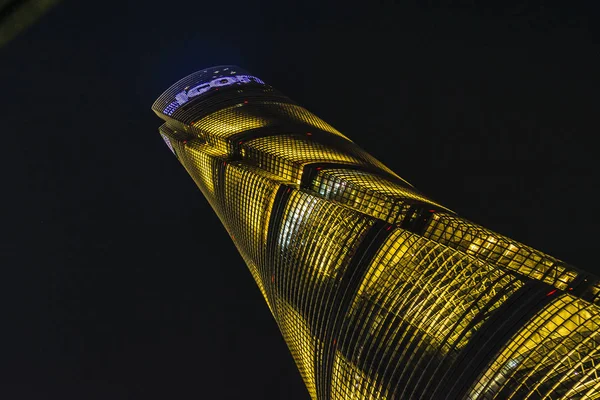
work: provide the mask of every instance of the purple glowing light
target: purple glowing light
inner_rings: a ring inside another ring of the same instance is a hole
[[[169,116],[171,116],[174,112],[180,105],[177,101],[175,101],[171,103],[164,109],[163,113]]]
[[[235,76],[225,76],[216,78],[208,82],[205,82],[198,85],[187,90],[183,90],[175,95],[176,102],[180,105],[184,104],[192,98],[207,92],[212,88],[216,88],[238,84],[256,83],[264,85],[264,82],[255,76],[247,75],[239,75]]]
[[[175,153],[175,152],[170,141],[168,137],[163,134],[161,134],[162,137],[165,142],[169,148],[172,152],[174,155]]]

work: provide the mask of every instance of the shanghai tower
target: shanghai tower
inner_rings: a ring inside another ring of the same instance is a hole
[[[235,66],[219,66],[195,72],[169,87],[151,107],[164,122],[158,129],[165,143],[191,176],[221,220],[240,253],[280,329],[312,399],[600,399],[600,285],[598,278],[551,256],[472,222],[426,196],[336,129],[255,76]]]

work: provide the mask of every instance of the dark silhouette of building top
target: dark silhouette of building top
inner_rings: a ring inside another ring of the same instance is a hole
[[[252,74],[234,66],[221,66],[198,71],[171,86],[153,105],[154,112],[166,122],[159,129],[164,140],[199,187],[223,223],[247,265],[283,335],[312,398],[322,399],[600,399],[599,360],[600,304],[598,279],[542,252],[473,223],[427,197],[341,133]]]

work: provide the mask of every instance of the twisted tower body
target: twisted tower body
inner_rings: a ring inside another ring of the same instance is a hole
[[[165,121],[159,132],[211,204],[239,250],[281,330],[311,396],[320,399],[589,399],[600,398],[599,366],[600,288],[597,278],[534,249],[465,220],[424,195],[331,126],[252,75],[234,66],[219,66],[194,73],[171,86],[153,105],[154,112]]]

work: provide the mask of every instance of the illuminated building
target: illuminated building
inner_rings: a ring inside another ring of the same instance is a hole
[[[219,66],[194,73],[171,86],[153,105],[154,112],[166,122],[159,128],[162,137],[202,191],[228,231],[253,276],[286,341],[311,396],[320,399],[559,399],[599,399],[600,285],[597,278],[548,255],[464,219],[424,195],[324,121],[247,72],[233,66]]]

